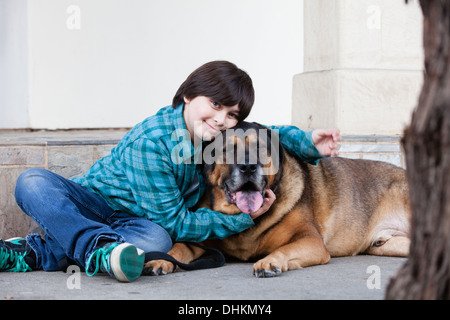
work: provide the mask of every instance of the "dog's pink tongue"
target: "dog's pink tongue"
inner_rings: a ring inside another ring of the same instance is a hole
[[[248,214],[256,212],[263,204],[264,199],[261,193],[256,191],[239,191],[237,192],[236,193],[236,204],[239,209],[243,212]]]

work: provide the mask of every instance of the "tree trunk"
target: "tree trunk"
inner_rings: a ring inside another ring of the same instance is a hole
[[[394,278],[390,281],[386,293],[386,299],[450,299],[450,59],[450,0],[419,0],[424,16],[425,78],[417,109],[413,113],[411,125],[405,131],[403,141],[406,157],[407,173],[410,191],[412,218],[410,255],[407,261]]]

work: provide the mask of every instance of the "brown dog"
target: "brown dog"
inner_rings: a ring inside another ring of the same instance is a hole
[[[216,162],[204,165],[203,173],[210,187],[199,205],[228,214],[255,212],[261,206],[266,188],[272,189],[277,197],[269,211],[256,219],[254,226],[238,234],[222,240],[208,240],[203,243],[219,249],[227,255],[245,261],[259,259],[253,266],[254,275],[258,277],[269,277],[278,275],[282,272],[309,266],[328,263],[331,257],[356,255],[361,253],[392,256],[408,256],[410,241],[409,237],[410,216],[407,181],[404,170],[384,162],[335,158],[324,158],[315,167],[285,152],[272,132],[258,125],[243,122],[239,127],[240,134],[226,134],[220,142],[225,153],[218,152],[220,148],[215,148]],[[204,253],[201,249],[181,243],[176,243],[169,254],[181,262],[188,263],[200,257]],[[144,270],[153,274],[165,274],[174,271],[174,264],[161,260],[146,262]],[[245,153],[239,152],[245,145]]]

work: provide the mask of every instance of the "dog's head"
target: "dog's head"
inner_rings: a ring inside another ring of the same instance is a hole
[[[242,212],[249,214],[257,211],[264,204],[264,195],[267,188],[275,189],[281,176],[281,168],[283,157],[283,151],[278,139],[278,135],[271,130],[257,124],[244,122],[232,129],[226,130],[212,142],[204,148],[204,155],[210,155],[212,160],[204,162],[203,172],[209,188],[210,206],[213,210],[220,211],[227,214],[236,214]]]

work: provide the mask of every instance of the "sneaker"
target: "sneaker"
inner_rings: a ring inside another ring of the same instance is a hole
[[[36,268],[36,255],[30,246],[24,238],[17,237],[6,240],[0,239],[0,271],[15,272],[22,272],[31,271]]]
[[[122,282],[131,282],[141,275],[143,268],[145,256],[144,251],[137,248],[133,245],[128,243],[111,243],[95,250],[88,259],[86,265],[86,274],[89,276],[93,276],[99,272],[107,273],[112,277]],[[92,273],[88,270],[93,270]]]

